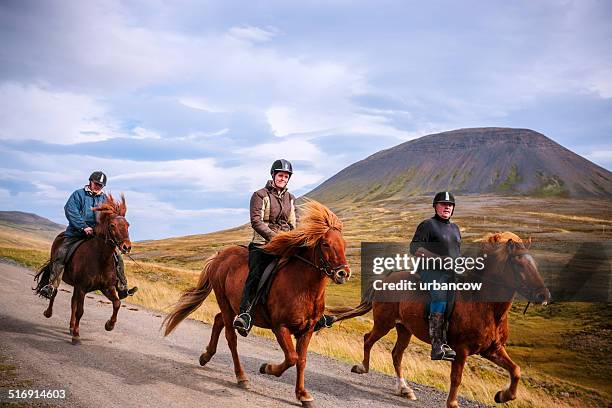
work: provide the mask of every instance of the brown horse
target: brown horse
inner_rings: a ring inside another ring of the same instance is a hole
[[[121,303],[115,288],[117,283],[116,269],[113,254],[117,247],[122,253],[128,253],[131,249],[131,243],[128,230],[129,224],[125,218],[126,208],[125,197],[121,195],[121,202],[114,201],[113,196],[109,195],[105,203],[93,209],[97,213],[98,221],[94,231],[94,238],[87,239],[77,248],[69,261],[66,265],[62,280],[73,287],[71,306],[70,332],[73,344],[80,344],[80,334],[79,323],[82,316],[85,296],[88,292],[99,290],[113,303],[113,312],[111,317],[105,324],[105,329],[110,332],[114,328]],[[37,282],[36,292],[49,283],[53,258],[64,238],[64,233],[60,233],[55,239],[52,245],[50,259],[40,270],[35,278]],[[48,307],[44,312],[44,317],[51,318],[55,295],[50,299]]]
[[[335,214],[318,202],[310,200],[302,207],[302,215],[298,228],[292,231],[278,234],[265,246],[265,250],[280,257],[280,261],[265,302],[256,308],[253,325],[272,330],[284,354],[284,361],[279,364],[263,364],[260,368],[260,373],[281,376],[284,371],[297,364],[296,396],[303,406],[313,406],[313,399],[304,386],[304,371],[306,364],[308,346],[316,323],[324,311],[325,289],[329,279],[340,285],[350,278],[350,272],[345,255],[345,242],[341,234],[342,224]],[[164,319],[165,335],[170,334],[181,321],[198,308],[213,289],[221,312],[215,315],[210,342],[200,357],[200,365],[205,365],[215,354],[221,330],[225,327],[225,335],[232,355],[238,386],[248,388],[248,379],[240,362],[237,350],[237,335],[231,324],[238,311],[243,289],[248,273],[248,253],[246,248],[232,245],[206,260],[197,286],[184,292],[172,312]],[[296,339],[296,349],[291,338],[292,334]]]
[[[545,304],[551,297],[543,282],[534,260],[518,236],[509,232],[488,235],[480,250],[487,255],[484,268],[477,280],[483,283],[480,299],[508,299],[504,302],[470,301],[477,294],[459,291],[456,300],[448,331],[448,344],[458,353],[451,367],[451,384],[446,407],[458,407],[457,395],[466,358],[470,355],[479,354],[508,371],[511,381],[507,389],[497,392],[494,398],[496,402],[501,403],[515,399],[521,369],[508,356],[505,347],[509,332],[508,325],[508,315],[514,295],[518,292],[529,300]],[[397,331],[397,340],[392,352],[393,363],[395,368],[398,394],[409,399],[417,399],[413,391],[406,383],[402,375],[401,365],[403,354],[413,334],[422,341],[430,343],[427,321],[425,317],[425,310],[428,300],[428,294],[416,291],[410,301],[392,302],[364,301],[354,309],[337,308],[331,311],[338,321],[362,315],[373,309],[374,327],[364,337],[364,358],[362,363],[353,367],[352,371],[359,374],[368,373],[370,352],[373,345],[395,327]],[[409,277],[404,273],[394,273],[386,279],[396,281]]]

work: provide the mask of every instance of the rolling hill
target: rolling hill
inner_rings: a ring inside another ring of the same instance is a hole
[[[425,136],[376,153],[347,167],[307,194],[310,197],[329,204],[341,201],[377,201],[383,199],[396,199],[419,195],[425,195],[444,190],[467,194],[484,194],[525,195],[544,197],[559,196],[580,198],[589,196],[612,197],[612,173],[563,147],[542,134],[528,129],[493,128],[474,128],[457,130]]]
[[[30,248],[36,248],[48,250],[50,244],[58,233],[64,230],[65,226],[58,224],[38,215],[17,211],[0,211],[0,242],[3,246],[21,248],[25,247]]]

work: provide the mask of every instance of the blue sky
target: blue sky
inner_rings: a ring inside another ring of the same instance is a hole
[[[0,7],[0,210],[30,211],[64,223],[63,206],[70,192],[84,184],[92,170],[103,169],[109,176],[109,191],[126,193],[132,238],[138,240],[207,232],[248,222],[249,195],[265,183],[272,160],[282,157],[293,161],[296,171],[289,188],[298,195],[306,192],[348,165],[375,152],[430,133],[468,127],[503,126],[535,129],[607,169],[612,169],[612,6],[608,1],[443,1],[429,2],[385,1],[236,2],[222,1],[25,1],[1,1]]]

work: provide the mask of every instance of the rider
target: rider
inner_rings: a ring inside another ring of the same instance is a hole
[[[48,284],[39,291],[41,295],[50,299],[56,293],[61,281],[69,249],[78,241],[88,238],[93,237],[96,224],[96,216],[93,209],[103,204],[106,200],[106,195],[103,190],[107,181],[107,177],[102,171],[94,171],[89,178],[89,183],[82,188],[74,191],[68,200],[64,208],[66,217],[69,223],[64,234],[64,238],[52,261],[51,275]],[[137,287],[128,289],[123,260],[120,254],[115,250],[114,255],[117,277],[117,289],[120,300],[137,292]]]
[[[413,255],[429,258],[455,258],[460,256],[461,237],[459,227],[450,221],[455,207],[455,199],[452,193],[445,191],[436,194],[433,201],[435,212],[434,216],[422,222],[418,226],[411,243],[410,250]],[[444,315],[447,305],[447,293],[443,290],[431,290],[431,297],[429,323],[429,332],[432,346],[431,355],[431,360],[453,360],[457,354],[445,342]],[[421,270],[421,279],[425,282],[437,281],[439,283],[451,282],[454,278],[452,270],[438,270],[434,267]]]
[[[262,247],[274,237],[278,232],[289,231],[296,228],[297,222],[295,207],[295,198],[287,189],[288,182],[293,173],[292,164],[284,159],[278,159],[272,164],[270,172],[272,179],[268,181],[265,187],[253,193],[250,202],[250,213],[251,225],[254,231],[252,240],[248,246],[249,254],[249,273],[245,283],[239,311],[233,323],[233,327],[243,336],[247,336],[252,326],[252,319],[251,315],[252,303],[256,295],[259,282],[266,266],[273,260],[274,256],[265,252]],[[331,327],[332,318],[324,315],[315,325],[315,331],[323,327]]]

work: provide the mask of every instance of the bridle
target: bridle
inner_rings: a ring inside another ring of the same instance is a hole
[[[320,240],[315,249],[315,259],[318,253],[319,257],[319,265],[299,255],[295,254],[293,256],[311,266],[315,269],[323,273],[327,276],[333,279],[333,278],[338,271],[343,269],[348,268],[348,264],[341,264],[336,266],[332,266],[330,262],[324,258],[322,249],[321,248],[321,242]]]
[[[104,238],[103,238],[105,243],[109,244],[110,246],[114,248],[118,248],[121,253],[125,255],[127,252],[121,249],[121,246],[117,242],[111,230],[111,224],[109,221],[107,228]],[[114,216],[113,219],[121,219],[125,220],[125,217],[121,216]]]

